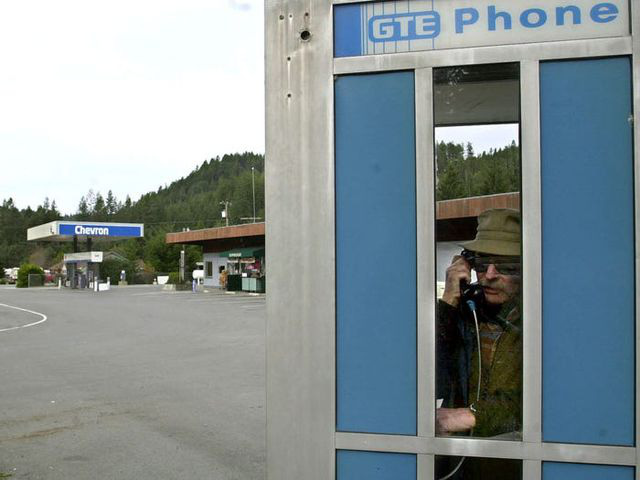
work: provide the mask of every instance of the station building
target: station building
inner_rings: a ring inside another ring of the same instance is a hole
[[[220,287],[220,274],[226,270],[226,290],[264,293],[266,288],[265,222],[254,223],[223,227],[167,233],[166,244],[197,245],[203,247],[204,285],[212,287]]]

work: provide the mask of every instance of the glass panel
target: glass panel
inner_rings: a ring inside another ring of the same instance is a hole
[[[520,160],[519,137],[519,64],[500,64],[434,69],[434,93],[436,157],[436,220],[437,268],[436,425],[437,435],[455,435],[520,440],[522,428],[522,343],[521,286]]]
[[[636,320],[638,300],[635,293],[637,250],[634,246],[634,159],[633,122],[632,67],[628,57],[546,62],[540,64],[541,170],[542,218],[542,318],[543,322],[542,415],[543,440],[551,442],[633,446],[636,442]]]
[[[631,480],[635,479],[635,475],[634,468],[629,466],[621,466],[582,464],[543,462],[542,467],[542,480]]]
[[[485,480],[489,479],[512,480],[520,480],[522,477],[522,460],[467,457],[435,456],[435,480]]]
[[[415,480],[417,473],[417,456],[413,454],[406,454],[379,452],[338,450],[336,453],[336,480]]]

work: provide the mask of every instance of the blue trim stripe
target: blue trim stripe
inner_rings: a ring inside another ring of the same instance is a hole
[[[361,6],[357,4],[347,4],[343,5],[334,5],[334,57],[339,57],[358,56],[362,55]]]

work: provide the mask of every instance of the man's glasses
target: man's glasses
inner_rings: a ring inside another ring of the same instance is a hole
[[[519,256],[493,256],[478,254],[474,252],[467,251],[463,252],[463,256],[469,263],[472,269],[479,273],[485,273],[488,269],[490,265],[494,265],[497,272],[504,275],[517,276],[521,275],[521,264]]]

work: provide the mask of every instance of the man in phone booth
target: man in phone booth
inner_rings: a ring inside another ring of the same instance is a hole
[[[436,430],[440,435],[461,434],[477,437],[494,437],[516,440],[521,438],[522,412],[522,332],[521,305],[521,227],[520,212],[510,209],[489,209],[479,215],[475,240],[461,244],[464,250],[453,258],[447,270],[444,292],[437,306],[437,402],[439,407],[436,412]],[[477,282],[472,283],[472,271],[477,277]]]

